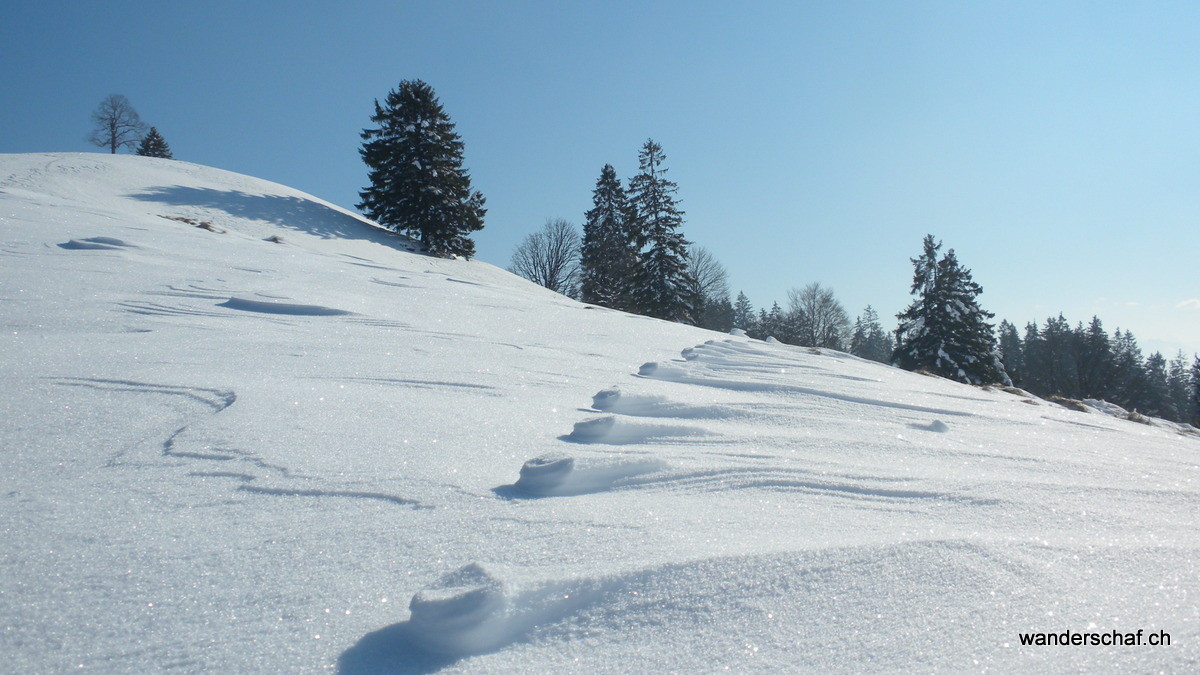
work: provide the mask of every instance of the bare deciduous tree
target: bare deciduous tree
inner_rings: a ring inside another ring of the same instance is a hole
[[[689,275],[695,280],[697,292],[701,300],[697,322],[700,327],[727,333],[733,327],[733,307],[730,301],[730,295],[727,270],[706,247],[694,246],[689,249]]]
[[[690,250],[689,266],[691,275],[696,281],[698,289],[706,301],[714,301],[729,300],[728,274],[725,268],[706,247],[698,246],[693,246]]]
[[[845,346],[850,327],[848,316],[841,304],[835,297],[832,289],[823,288],[819,283],[814,282],[802,289],[791,289],[788,293],[789,304],[788,319],[796,327],[797,339],[800,345],[842,350]]]
[[[575,226],[565,219],[556,218],[548,220],[540,231],[527,235],[514,251],[509,267],[510,271],[558,293],[574,297],[578,288],[580,239]]]
[[[109,147],[112,154],[116,154],[119,147],[134,147],[139,143],[147,127],[126,97],[120,94],[112,94],[103,101],[92,114],[92,118],[97,126],[88,138],[91,143],[101,147]]]

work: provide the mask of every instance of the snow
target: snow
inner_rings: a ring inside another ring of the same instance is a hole
[[[1172,427],[1072,411],[1039,399],[908,373],[843,354],[723,335],[576,303],[483,263],[424,257],[414,243],[309,195],[266,181],[176,161],[91,154],[0,155],[0,379],[0,613],[0,651],[12,672],[187,670],[241,672],[613,671],[750,670],[1191,670],[1197,666],[1200,440]],[[1140,630],[1169,631],[1172,647],[1025,647],[1018,632]]]

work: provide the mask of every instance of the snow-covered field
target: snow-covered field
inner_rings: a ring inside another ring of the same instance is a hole
[[[728,336],[578,304],[483,263],[434,259],[410,252],[408,243],[316,198],[269,182],[187,163],[125,155],[0,155],[0,652],[5,672],[109,671],[340,672],[834,670],[1195,670],[1200,667],[1200,467],[1200,441],[1173,431],[893,369],[847,356]],[[1019,632],[1133,632],[1170,633],[1171,646],[1020,646]]]

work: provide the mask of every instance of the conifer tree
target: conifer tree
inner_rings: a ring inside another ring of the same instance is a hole
[[[1004,320],[998,325],[998,338],[1001,360],[1014,385],[1018,387],[1024,386],[1025,366],[1025,358],[1023,346],[1014,324]]]
[[[727,333],[734,327],[733,320],[734,309],[727,296],[716,298],[705,298],[703,302],[703,309],[697,321],[699,327],[719,332]]]
[[[695,282],[688,270],[688,243],[680,231],[683,219],[675,198],[677,185],[666,178],[665,156],[660,145],[648,139],[639,154],[639,174],[630,180],[629,198],[636,214],[635,243],[642,254],[637,286],[637,310],[645,315],[672,321],[695,323],[700,303]]]
[[[1184,353],[1180,350],[1174,359],[1168,363],[1168,383],[1169,398],[1173,415],[1170,419],[1177,422],[1189,422],[1191,418],[1191,396],[1190,377],[1188,371],[1188,366]]]
[[[163,137],[159,133],[155,127],[151,126],[147,135],[143,137],[136,151],[136,155],[160,158],[173,159],[173,156],[168,145]]]
[[[1155,352],[1147,358],[1144,366],[1147,383],[1146,392],[1141,401],[1142,405],[1141,411],[1149,415],[1165,419],[1172,419],[1176,416],[1171,403],[1168,382],[1167,362],[1160,352]]]
[[[786,336],[787,332],[784,314],[778,303],[776,301],[769,312],[765,309],[760,311],[759,328],[761,335],[761,339],[772,337],[781,342],[787,342],[779,336],[783,335]]]
[[[628,199],[614,168],[606,163],[593,191],[593,207],[585,215],[580,264],[582,301],[621,310],[633,310],[634,280],[639,262],[631,230],[634,218]]]
[[[1080,354],[1078,362],[1079,392],[1082,398],[1105,399],[1110,398],[1111,382],[1113,375],[1113,356],[1111,344],[1099,318],[1094,315],[1086,330],[1082,332],[1079,338]]]
[[[850,353],[859,357],[883,363],[890,361],[893,346],[891,340],[880,324],[878,314],[869,304],[856,320],[851,339]]]
[[[1047,319],[1041,334],[1043,354],[1040,366],[1041,385],[1046,392],[1073,398],[1078,397],[1078,365],[1076,357],[1076,335],[1061,312],[1057,318],[1052,317]]]
[[[743,292],[739,292],[734,306],[733,319],[733,326],[741,329],[747,333],[750,337],[758,337],[757,322],[753,307],[748,298]]]
[[[892,357],[896,365],[909,370],[923,369],[950,379],[972,384],[1000,383],[1012,384],[997,355],[993,327],[986,321],[994,316],[980,307],[976,299],[983,289],[972,280],[969,270],[960,266],[952,249],[939,260],[935,260],[939,246],[930,235],[925,238],[923,254],[915,259],[912,292],[919,295],[905,312],[898,315],[901,323],[896,333],[896,346]]]
[[[1134,335],[1128,329],[1123,332],[1118,329],[1113,335],[1114,375],[1108,400],[1130,410],[1145,410],[1144,402],[1149,385],[1144,366],[1142,352]]]
[[[359,209],[383,226],[416,237],[432,255],[472,257],[475,245],[468,235],[483,228],[484,196],[471,189],[469,173],[463,168],[463,143],[431,87],[421,80],[409,80],[390,91],[382,106],[377,99],[371,121],[379,126],[362,130],[360,155],[369,168],[370,185],[361,191]]]

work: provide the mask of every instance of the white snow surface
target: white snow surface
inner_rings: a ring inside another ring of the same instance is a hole
[[[305,672],[561,671],[1193,671],[1200,667],[1199,442],[1176,431],[902,371],[841,354],[723,335],[576,303],[483,263],[420,256],[412,243],[314,197],[265,181],[178,161],[91,154],[0,155],[0,615],[0,649],[8,672],[111,671]],[[1167,630],[1172,646],[1021,647],[1018,632],[1131,632]]]

